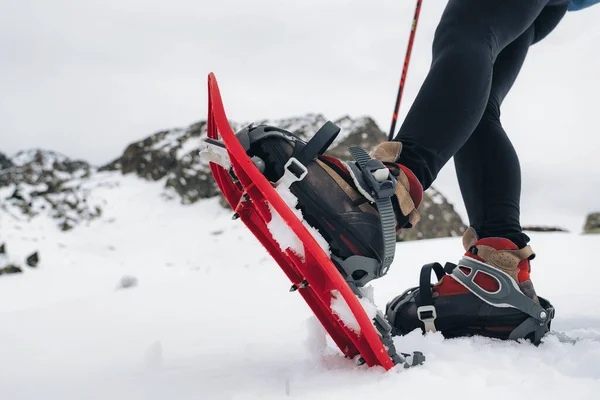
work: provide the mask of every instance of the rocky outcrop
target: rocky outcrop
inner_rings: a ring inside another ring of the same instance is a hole
[[[206,123],[202,121],[193,125],[186,129],[175,129],[156,133],[141,141],[130,144],[119,158],[99,169],[100,171],[109,170],[119,170],[124,174],[134,173],[144,179],[155,181],[165,178],[165,186],[168,194],[172,197],[178,196],[183,204],[189,204],[204,198],[212,197],[220,193],[214,182],[208,166],[200,160],[199,151],[201,147],[201,139],[206,136]]]
[[[420,222],[413,228],[399,230],[397,236],[398,241],[418,240],[423,239],[461,236],[467,228],[460,217],[456,212],[454,208],[442,194],[433,187],[432,187],[425,192],[419,211],[421,218]]]
[[[0,153],[0,173],[1,175],[1,171],[12,167],[13,165],[12,161],[6,156],[2,153]]]
[[[591,213],[587,216],[586,221],[584,227],[584,232],[590,234],[594,233],[596,234],[600,234],[600,212],[595,212],[597,213]]]
[[[6,247],[6,243],[0,243],[0,276],[3,275],[18,274],[23,272],[23,268],[12,260],[8,255]],[[26,263],[31,267],[37,266],[37,262],[39,262],[38,253],[34,252],[28,257]],[[35,265],[31,265],[28,260],[33,257],[34,253],[37,260]]]
[[[52,151],[36,150],[18,152],[14,157],[9,160],[12,165],[0,171],[0,187],[5,195],[0,198],[0,208],[10,208],[18,211],[18,215],[26,219],[44,213],[55,219],[62,230],[68,230],[82,221],[94,219],[102,214],[99,205],[92,205],[88,200],[88,191],[81,189],[81,184],[90,177],[93,170],[88,163],[78,160],[72,160],[61,154]]]

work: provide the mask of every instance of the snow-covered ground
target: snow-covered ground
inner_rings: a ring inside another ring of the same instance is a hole
[[[597,252],[600,237],[571,234],[532,234],[532,245],[538,254],[532,268],[538,293],[550,299],[558,309],[553,328],[583,339],[575,344],[562,343],[550,336],[541,346],[479,338],[445,340],[438,334],[423,336],[417,332],[395,340],[399,351],[422,350],[428,358],[425,365],[408,371],[398,368],[389,372],[356,366],[331,345],[319,351],[320,333],[310,312],[298,294],[288,293],[289,282],[250,233],[213,199],[186,206],[162,198],[163,182],[152,183],[111,173],[99,173],[89,184],[92,200],[104,203],[102,217],[67,233],[59,232],[54,222],[38,217],[27,223],[17,221],[5,213],[0,214],[0,242],[6,242],[10,258],[20,261],[34,249],[40,252],[41,263],[35,270],[27,267],[22,275],[0,277],[0,399],[275,399],[284,398],[321,399],[385,398],[504,399],[551,399],[560,398],[597,399],[600,394],[600,299],[596,293]],[[429,261],[456,261],[462,253],[459,238],[399,243],[395,264],[388,276],[374,283],[376,304],[381,308],[394,295],[417,283],[420,266]],[[119,289],[122,277],[137,277],[137,286]]]

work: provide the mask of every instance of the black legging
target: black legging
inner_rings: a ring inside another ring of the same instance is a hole
[[[530,46],[552,31],[567,11],[569,0],[450,0],[443,14],[435,35],[431,68],[395,140],[404,143],[399,161],[413,171],[425,189],[431,185],[441,168],[454,156],[458,179],[471,225],[481,237],[502,237],[510,239],[522,248],[530,239],[521,231],[520,210],[521,175],[518,157],[500,122],[500,106],[516,79]]]

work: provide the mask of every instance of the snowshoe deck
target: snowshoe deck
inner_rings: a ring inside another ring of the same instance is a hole
[[[371,366],[379,365],[388,370],[398,363],[404,363],[405,367],[411,366],[403,357],[397,354],[388,333],[382,333],[376,329],[376,325],[386,321],[371,320],[366,313],[352,288],[344,279],[334,264],[299,219],[284,201],[246,153],[229,124],[223,105],[216,77],[211,73],[208,78],[209,103],[207,128],[209,141],[222,140],[232,168],[227,169],[213,162],[209,163],[212,173],[220,189],[235,213],[233,218],[239,218],[252,232],[279,265],[292,283],[291,292],[297,292],[302,296],[333,340],[345,356],[354,358],[360,355],[359,361]],[[272,218],[269,204],[289,226],[304,245],[304,256],[300,256],[289,249],[282,251],[267,227]],[[332,311],[331,303],[335,293],[341,295],[356,319],[360,329],[355,331],[347,327],[341,319]],[[422,355],[416,352],[412,364],[422,363]]]

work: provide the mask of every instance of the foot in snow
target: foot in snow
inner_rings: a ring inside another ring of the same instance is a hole
[[[474,230],[470,227],[462,238],[466,252],[462,260],[456,265],[448,263],[444,269],[438,264],[429,264],[423,267],[419,287],[411,289],[391,301],[387,306],[387,316],[398,334],[405,334],[420,327],[423,331],[441,331],[444,336],[449,338],[463,336],[478,335],[502,339],[514,339],[527,338],[537,344],[550,328],[550,322],[554,315],[554,309],[548,301],[537,296],[530,278],[530,261],[535,255],[530,246],[520,249],[511,241],[501,238],[490,238],[478,239]],[[440,280],[433,286],[429,285],[430,274],[433,269]]]

